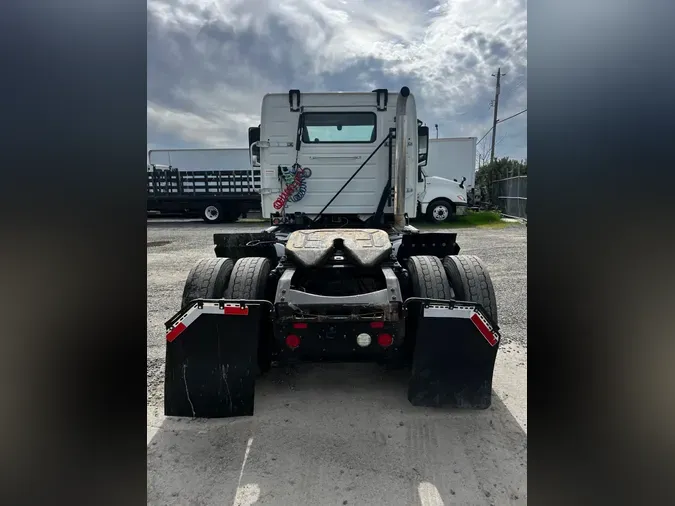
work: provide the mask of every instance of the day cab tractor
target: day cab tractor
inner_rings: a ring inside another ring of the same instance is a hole
[[[260,126],[249,129],[251,163],[261,174],[262,215],[270,220],[270,228],[256,233],[214,233],[215,257],[199,260],[188,274],[182,298],[182,307],[167,323],[165,390],[166,416],[227,417],[254,415],[255,379],[275,365],[289,366],[300,361],[375,362],[391,368],[410,368],[407,397],[414,406],[484,409],[490,406],[494,364],[500,341],[494,287],[484,263],[474,255],[460,255],[455,233],[422,233],[407,222],[419,212],[417,198],[427,157],[428,129],[417,117],[415,99],[406,86],[398,92],[302,93],[298,90],[263,97]]]

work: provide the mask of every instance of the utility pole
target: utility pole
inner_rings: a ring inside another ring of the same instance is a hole
[[[501,70],[499,67],[496,75],[496,88],[494,104],[494,112],[492,132],[491,153],[490,162],[492,163],[494,160],[495,145],[496,135],[496,128],[498,120],[498,109],[500,89],[500,77],[506,74],[501,74]],[[492,76],[495,76],[493,73]]]

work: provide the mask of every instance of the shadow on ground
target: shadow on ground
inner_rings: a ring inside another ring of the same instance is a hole
[[[456,504],[488,505],[526,504],[527,436],[498,397],[493,394],[493,407],[483,411],[435,410],[412,407],[406,397],[406,372],[385,372],[374,364],[305,364],[296,370],[274,369],[257,384],[255,417],[219,420],[157,419],[148,447],[148,504],[251,505],[407,505],[438,506]]]
[[[147,220],[147,229],[169,229],[192,228],[197,227],[207,229],[212,229],[217,232],[222,230],[223,227],[229,228],[244,227],[259,227],[261,230],[268,227],[268,223],[258,220],[242,220],[232,223],[223,223],[213,224],[207,223],[200,219],[180,219],[157,218]]]

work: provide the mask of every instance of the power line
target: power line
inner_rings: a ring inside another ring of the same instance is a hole
[[[498,124],[499,123],[506,121],[523,113],[527,111],[527,109],[524,110],[518,113],[508,117],[502,120],[498,120]],[[492,126],[477,142],[476,144],[480,144],[480,142],[484,140],[487,135],[492,131]]]
[[[525,77],[518,82],[518,83],[513,86],[508,86],[507,90],[506,91],[506,95],[509,96],[516,92],[525,82],[527,78]]]
[[[517,113],[504,119],[497,120],[497,123],[501,123],[517,116],[527,111],[527,109],[524,109],[524,110]]]
[[[478,144],[492,131],[492,127],[485,133],[486,134],[482,136],[480,140],[478,140],[476,144]]]

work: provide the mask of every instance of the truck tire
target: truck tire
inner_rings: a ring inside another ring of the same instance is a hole
[[[410,275],[410,280],[411,296],[418,297],[445,300],[450,300],[453,295],[442,263],[439,258],[432,256],[411,256],[408,260],[407,264]]]
[[[201,298],[208,299],[217,299],[222,298],[231,275],[235,263],[230,258],[209,258],[199,260],[190,271],[187,277],[182,297],[182,307],[185,307],[192,300]]]
[[[224,298],[228,299],[267,300],[268,290],[268,279],[271,267],[270,261],[263,257],[248,257],[239,259],[235,264],[226,290]],[[261,325],[261,331],[258,346],[258,364],[261,374],[266,372],[271,368],[272,354],[272,330],[268,321],[263,321]]]
[[[433,223],[443,223],[452,219],[455,214],[455,209],[453,204],[448,199],[436,199],[428,205],[426,214],[429,221]]]
[[[240,258],[234,265],[233,271],[225,293],[225,298],[230,299],[265,299],[267,294],[267,282],[271,266],[269,260],[263,257],[248,257],[246,258]]]
[[[223,209],[221,205],[217,203],[209,203],[203,207],[201,214],[202,218],[206,223],[213,224],[221,223],[223,219]]]
[[[480,303],[492,321],[498,325],[497,303],[493,285],[487,269],[479,257],[472,255],[451,255],[444,258],[443,265],[449,281],[455,293],[456,300]]]

